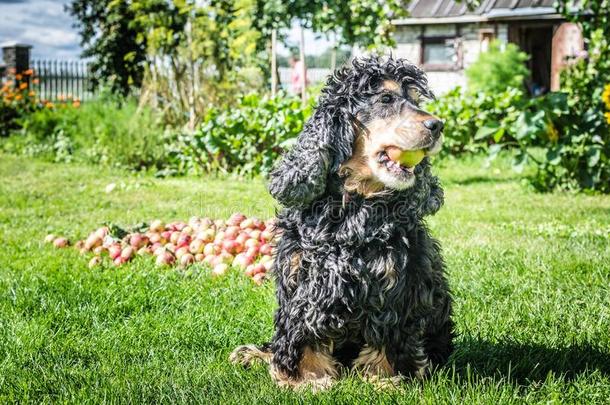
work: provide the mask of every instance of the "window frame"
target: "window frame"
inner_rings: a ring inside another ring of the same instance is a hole
[[[426,63],[424,59],[426,44],[446,44],[448,40],[452,40],[454,44],[460,41],[460,35],[445,35],[427,36],[422,33],[420,37],[420,64],[425,71],[455,71],[459,70],[462,63],[462,53],[460,48],[461,44],[458,43],[456,51],[457,59],[455,62],[439,63]]]

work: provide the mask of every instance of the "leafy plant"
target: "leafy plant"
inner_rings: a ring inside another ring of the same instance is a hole
[[[517,45],[510,43],[506,43],[496,40],[490,43],[488,51],[481,53],[476,61],[465,70],[469,90],[475,92],[500,92],[510,87],[515,88],[523,88],[524,80],[531,75],[524,63],[530,58],[527,54],[521,51]]]
[[[551,93],[542,98],[533,100],[530,110],[524,111],[517,123],[517,133],[522,135],[517,138],[520,151],[518,157],[524,162],[531,161],[537,169],[533,182],[541,190],[559,189],[610,192],[610,122],[605,112],[607,105],[603,96],[604,91],[610,78],[610,50],[608,38],[604,37],[602,30],[593,31],[590,40],[589,57],[578,61],[562,73],[562,93]],[[534,146],[534,142],[542,138],[546,149],[540,154]]]
[[[45,108],[32,112],[21,120],[22,129],[11,136],[2,143],[2,149],[8,152],[47,159],[45,160],[67,162],[72,161],[123,167],[136,170],[142,170],[150,168],[159,168],[166,164],[165,144],[172,135],[166,132],[149,109],[139,109],[133,100],[123,100],[119,102],[111,99],[102,99],[85,103],[79,108]]]
[[[248,176],[268,173],[281,152],[287,148],[302,129],[304,122],[311,113],[311,106],[303,108],[299,99],[291,98],[281,95],[275,98],[261,97],[255,93],[239,98],[237,105],[231,108],[210,108],[198,130],[193,133],[180,136],[178,146],[173,148],[174,170],[178,172],[228,172]]]
[[[504,139],[513,139],[515,135],[514,126],[526,101],[526,97],[520,88],[509,88],[496,92],[473,92],[457,87],[427,105],[428,111],[442,118],[445,123],[444,135],[445,139],[443,150],[444,154],[456,155],[466,152],[475,152],[486,150],[488,146],[497,143]]]

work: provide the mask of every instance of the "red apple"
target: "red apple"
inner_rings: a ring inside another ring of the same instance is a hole
[[[256,273],[252,278],[255,283],[256,284],[260,286],[264,281],[266,277],[265,273]]]
[[[142,256],[148,255],[152,254],[152,251],[150,247],[142,247],[137,251],[137,255]]]
[[[176,245],[180,247],[187,246],[190,244],[191,240],[191,239],[190,235],[183,233],[181,233],[178,238],[176,244]]]
[[[246,268],[245,273],[248,277],[252,277],[254,274],[255,265],[253,264],[249,264]]]
[[[215,265],[212,271],[212,275],[215,276],[223,276],[228,270],[229,266],[225,263],[220,263],[216,265]]]
[[[109,229],[107,226],[103,226],[105,227],[98,228],[94,233],[97,237],[103,240],[109,233]]]
[[[130,245],[135,249],[138,249],[142,247],[147,245],[149,241],[147,236],[143,235],[139,233],[135,233],[130,236],[129,241]]]
[[[257,248],[257,250],[260,246],[260,243],[258,239],[256,238],[252,238],[252,236],[250,240],[249,238],[244,244],[247,249]]]
[[[157,256],[156,263],[159,266],[168,266],[172,265],[175,261],[175,257],[169,252],[166,251]]]
[[[160,220],[153,220],[150,225],[150,230],[154,232],[162,232],[165,230],[165,226],[163,222]]]
[[[160,243],[162,239],[160,234],[155,232],[156,233],[150,233],[149,237],[149,241],[151,244]]]
[[[253,258],[249,257],[244,253],[239,253],[241,254],[236,255],[232,263],[233,266],[235,266],[243,268],[247,268],[248,265],[252,264],[253,260]]]
[[[205,256],[214,255],[216,255],[220,253],[221,252],[221,248],[218,246],[212,243],[209,243],[205,245],[203,252]]]
[[[169,231],[164,231],[160,234],[162,239],[167,242],[169,242],[172,234],[172,231],[167,230]]]
[[[273,240],[274,236],[274,232],[268,229],[265,229],[265,230],[261,232],[260,238],[265,241],[269,242]]]
[[[100,255],[107,249],[102,246],[98,246],[94,248],[93,251],[94,254],[99,256]]]
[[[273,249],[271,245],[267,243],[261,245],[259,249],[260,254],[263,255],[271,255],[273,251]]]
[[[181,266],[186,267],[190,265],[195,262],[195,258],[192,254],[188,253],[186,253],[179,258],[180,264]]]
[[[247,218],[244,214],[240,213],[235,213],[231,215],[231,216],[227,221],[227,225],[240,225],[242,221],[246,219]]]
[[[93,233],[89,235],[85,241],[84,247],[88,250],[91,250],[103,244],[103,237],[100,237],[97,233]]]
[[[69,245],[69,241],[66,238],[62,237],[58,237],[53,240],[53,245],[57,248],[64,248],[68,246]]]
[[[123,248],[121,253],[121,257],[126,261],[130,260],[133,257],[134,253],[134,248],[130,246],[126,246],[128,247]]]
[[[118,256],[113,260],[113,264],[118,267],[127,262],[127,259],[123,258],[122,256]]]
[[[239,234],[240,232],[240,227],[236,226],[229,226],[224,233],[225,238],[235,239]]]
[[[112,244],[112,245],[108,247],[108,253],[111,259],[113,260],[120,256],[122,252],[121,246],[118,244]]]
[[[187,246],[182,246],[184,247],[177,248],[176,252],[175,250],[175,255],[178,260],[180,260],[182,256],[183,256],[186,254],[190,254]]]
[[[202,253],[204,249],[205,245],[204,241],[200,239],[195,239],[190,243],[189,247],[189,251],[193,254],[195,254]]]
[[[205,255],[202,253],[197,253],[195,256],[195,261],[198,262],[203,262],[205,258]]]
[[[93,268],[101,264],[102,262],[102,261],[101,257],[97,256],[95,256],[89,261],[88,266],[89,268]]]

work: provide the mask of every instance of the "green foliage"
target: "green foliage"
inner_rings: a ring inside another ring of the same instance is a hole
[[[476,61],[465,70],[469,90],[476,92],[498,92],[503,91],[509,87],[518,88],[523,88],[524,80],[529,77],[530,73],[524,63],[529,59],[528,55],[520,50],[517,45],[510,43],[507,44],[497,40],[491,42],[488,51],[481,53]]]
[[[130,7],[131,1],[125,0],[72,0],[65,9],[74,17],[81,39],[81,44],[84,49],[83,56],[91,59],[90,65],[91,71],[91,86],[97,86],[103,84],[109,86],[113,91],[123,95],[128,94],[134,87],[138,88],[142,81],[146,56],[146,46],[137,40],[139,33],[133,22],[136,17]]]
[[[526,97],[520,88],[507,88],[502,91],[494,92],[479,92],[465,91],[458,86],[446,94],[427,104],[427,110],[443,119],[445,123],[443,153],[454,156],[466,152],[475,152],[486,150],[488,146],[496,143],[503,139],[514,139],[515,135],[514,125],[518,118]]]
[[[602,30],[591,32],[589,57],[578,61],[562,73],[562,93],[551,93],[542,98],[533,100],[531,111],[525,111],[517,124],[517,131],[524,135],[517,139],[520,150],[518,159],[524,162],[531,160],[537,169],[533,183],[542,190],[560,189],[593,191],[610,193],[610,121],[605,114],[606,107],[602,95],[603,91],[610,83],[610,49],[607,37],[603,36]],[[546,140],[544,153],[537,153],[534,142],[542,137]]]
[[[237,104],[231,108],[210,108],[205,116],[199,129],[193,133],[180,136],[178,145],[173,151],[175,171],[184,172],[210,172],[214,171],[229,172],[248,176],[268,173],[279,156],[291,143],[302,129],[305,121],[311,113],[311,106],[303,108],[299,99],[286,97],[282,95],[275,98],[262,98],[254,93],[239,99]]]
[[[84,162],[140,170],[161,167],[166,160],[165,145],[168,137],[160,126],[151,112],[145,109],[138,111],[136,104],[132,101],[119,103],[115,101],[102,100],[84,103],[79,109],[73,108],[43,109],[29,114],[22,122],[23,128],[2,143],[2,150],[31,157],[37,157],[56,162]]]

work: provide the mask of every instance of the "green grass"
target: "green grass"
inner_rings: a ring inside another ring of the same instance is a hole
[[[228,354],[237,344],[268,341],[272,333],[273,285],[255,286],[247,279],[235,273],[224,279],[211,279],[205,270],[188,273],[157,269],[150,261],[138,260],[121,268],[87,269],[87,259],[72,249],[56,250],[40,242],[48,232],[80,238],[106,220],[125,225],[153,219],[187,219],[193,215],[224,217],[237,210],[265,218],[273,214],[274,206],[261,181],[241,182],[223,179],[155,179],[86,166],[50,164],[1,155],[0,160],[0,402],[165,402],[232,403],[444,403],[605,403],[610,396],[610,197],[560,194],[536,194],[522,184],[501,160],[490,170],[481,168],[481,160],[447,162],[438,170],[446,190],[446,206],[428,223],[442,243],[455,299],[455,319],[458,331],[457,348],[450,365],[425,382],[408,382],[398,389],[381,392],[353,376],[340,381],[332,390],[317,395],[292,393],[275,387],[263,366],[244,371],[227,363]],[[119,185],[111,194],[103,190],[112,181]]]

